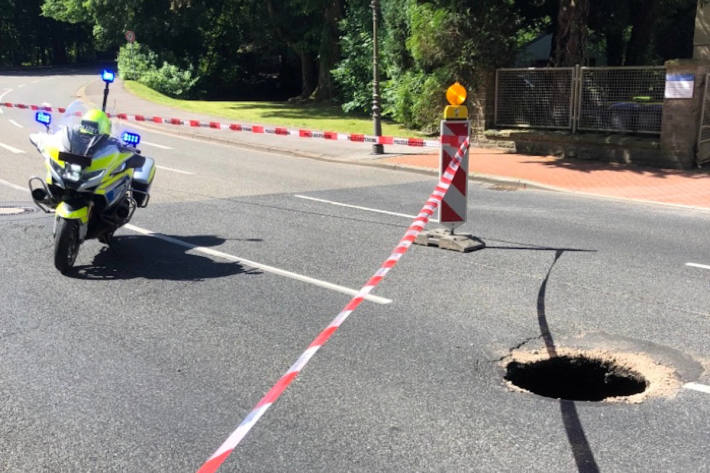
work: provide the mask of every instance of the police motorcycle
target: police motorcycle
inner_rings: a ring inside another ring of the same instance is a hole
[[[53,232],[54,240],[54,265],[63,274],[67,274],[73,266],[82,242],[94,238],[105,244],[110,245],[114,232],[130,221],[136,209],[146,207],[150,199],[150,187],[155,175],[154,160],[143,156],[137,147],[141,136],[128,130],[113,129],[105,110],[109,86],[115,75],[106,69],[102,74],[105,85],[102,110],[95,109],[89,110],[80,100],[70,104],[63,115],[52,126],[52,115],[44,111],[36,112],[35,120],[45,126],[46,132],[30,134],[30,141],[45,158],[46,178],[33,177],[28,181],[34,203],[44,211],[55,215]]]

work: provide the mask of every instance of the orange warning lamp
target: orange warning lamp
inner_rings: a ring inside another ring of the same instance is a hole
[[[468,114],[466,106],[462,105],[465,101],[467,96],[466,90],[459,82],[455,82],[446,90],[446,98],[450,105],[446,106],[444,113],[444,119],[449,120],[465,120],[468,118]]]
[[[463,104],[466,99],[467,95],[465,88],[458,82],[456,82],[448,88],[446,92],[446,98],[450,105],[458,106]]]

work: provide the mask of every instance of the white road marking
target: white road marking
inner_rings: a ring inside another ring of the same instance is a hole
[[[413,219],[417,217],[417,215],[412,215],[365,207],[348,204],[332,201],[301,195],[293,195],[297,198],[319,202],[337,206],[345,207],[360,210],[384,214],[389,215],[397,216],[405,218]],[[438,222],[438,219],[429,219],[430,222]]]
[[[0,143],[0,147],[5,149],[10,152],[16,154],[22,154],[26,152],[6,144],[2,143]]]
[[[21,88],[25,87],[26,84],[23,83],[23,84],[18,85],[18,89]]]
[[[157,238],[167,242],[175,244],[206,255],[240,263],[244,265],[270,273],[282,276],[348,295],[353,296],[357,295],[360,291],[295,273],[278,268],[249,260],[238,256],[232,255],[208,248],[196,246],[181,240],[138,227],[128,223],[124,228],[145,235]],[[393,300],[377,296],[367,295],[364,299],[379,304],[389,304]]]
[[[29,188],[19,186],[9,182],[2,179],[0,179],[0,184],[2,184],[14,189],[21,191],[23,191],[29,194]]]
[[[685,264],[686,266],[693,267],[710,270],[710,265],[706,265],[694,263],[690,263],[690,262]]]
[[[13,89],[7,89],[1,94],[0,95],[0,100],[2,100],[4,96],[13,91]],[[4,114],[4,112],[2,109],[2,107],[0,107],[0,114]]]
[[[690,382],[692,383],[687,383],[683,385],[683,388],[696,391],[701,392],[708,394],[710,394],[710,386],[698,383]]]
[[[14,120],[10,119],[9,119],[9,122],[15,126],[19,128],[25,128]]]
[[[144,145],[152,146],[157,148],[167,150],[171,150],[175,148],[159,144],[152,143],[147,141],[142,141],[141,144],[146,144]]]
[[[156,168],[165,170],[181,174],[188,175],[193,175],[196,173],[181,170],[163,166],[159,165],[156,165]]]

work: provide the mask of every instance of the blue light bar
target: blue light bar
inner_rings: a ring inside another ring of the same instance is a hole
[[[52,120],[52,118],[51,114],[43,111],[40,111],[36,113],[35,118],[36,121],[48,127]]]
[[[138,134],[129,132],[123,132],[121,136],[122,141],[127,145],[134,147],[136,147],[140,142],[141,137]]]
[[[103,69],[101,76],[103,81],[107,83],[111,83],[115,80],[115,76],[114,72],[107,69],[105,69],[104,71]]]

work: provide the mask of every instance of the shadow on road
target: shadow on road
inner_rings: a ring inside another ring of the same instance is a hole
[[[162,280],[195,281],[229,276],[237,274],[262,274],[258,271],[244,268],[241,264],[233,262],[217,262],[207,257],[190,253],[188,249],[164,241],[153,237],[141,235],[122,235],[114,238],[111,247],[102,247],[89,265],[76,266],[70,276],[78,279],[99,280],[124,280],[138,278]],[[176,238],[196,246],[208,247],[222,244],[226,240],[215,236],[202,235],[189,237],[181,236]]]
[[[575,402],[568,400],[560,399],[560,409],[567,436],[579,473],[600,473],[596,462],[577,412]],[[545,303],[547,284],[553,268],[566,249],[557,249],[552,263],[540,287],[537,302],[537,312],[538,322],[548,355],[552,358],[557,356],[557,350],[546,318]]]

